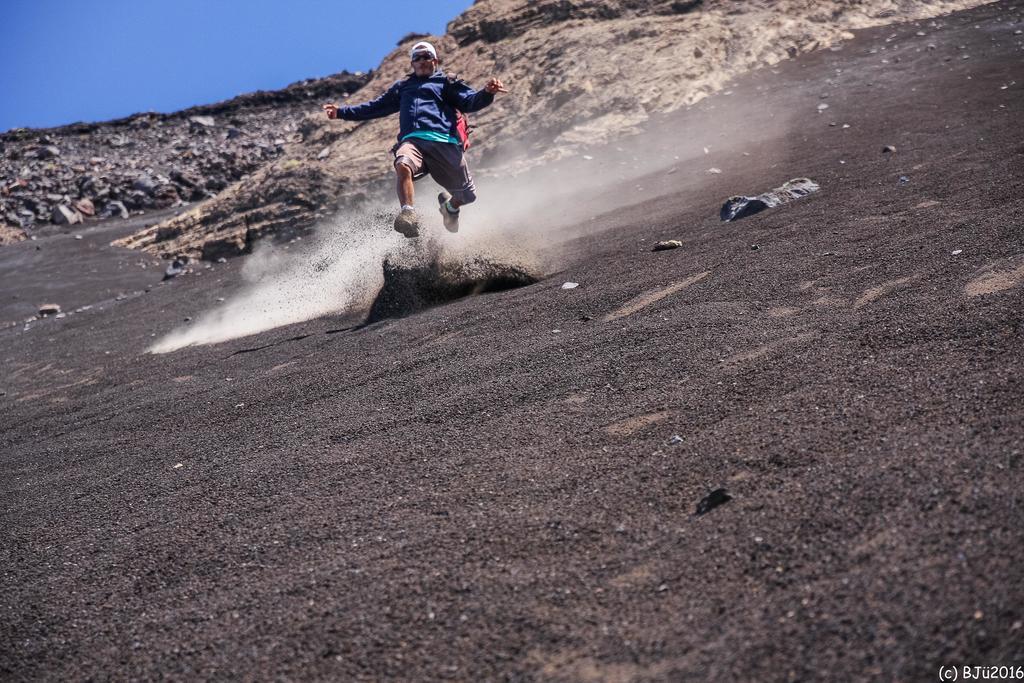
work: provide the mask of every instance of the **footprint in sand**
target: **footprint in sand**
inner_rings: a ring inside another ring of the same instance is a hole
[[[831,293],[831,288],[819,285],[818,282],[822,279],[819,279],[801,282],[797,288],[801,291],[813,295],[817,295],[817,298],[810,303],[817,307],[837,307],[844,306],[848,303],[846,299],[836,296]]]
[[[920,278],[920,274],[915,274],[907,277],[891,280],[865,290],[857,300],[853,303],[853,309],[856,310]]]
[[[757,359],[779,349],[794,343],[803,342],[817,337],[819,335],[814,332],[803,332],[795,336],[776,340],[746,351],[737,353],[721,360],[724,365],[734,365]]]
[[[297,361],[288,361],[274,366],[269,369],[266,374],[273,374],[278,372],[288,367],[295,365]]]
[[[642,295],[633,299],[614,311],[608,314],[602,319],[606,322],[613,321],[630,315],[700,281],[710,275],[710,271],[705,271],[651,292]]]
[[[790,317],[799,313],[799,308],[779,306],[770,308],[766,311],[768,316],[777,318],[786,317]]]
[[[1011,288],[1024,282],[1024,264],[1019,265],[1014,268],[1006,269],[1004,264],[993,263],[983,267],[977,275],[965,285],[965,292],[968,297],[973,297],[997,293]],[[1004,265],[1004,269],[997,269],[1000,265]]]
[[[451,331],[445,332],[430,340],[426,343],[432,346],[437,345],[442,345],[447,342],[457,338],[462,334],[462,330],[453,330]]]
[[[98,384],[104,373],[103,367],[99,367],[80,371],[56,368],[51,363],[36,371],[36,377],[32,382],[34,390],[21,394],[15,399],[18,403],[49,397],[61,391],[84,386],[90,386]]]
[[[645,562],[619,574],[608,581],[608,584],[614,588],[621,589],[627,589],[640,587],[648,585],[653,582],[657,586],[657,572],[653,562]]]
[[[670,414],[667,410],[653,413],[641,415],[625,419],[608,425],[604,428],[607,433],[617,436],[628,436],[640,431],[648,426],[662,422],[669,419]]]

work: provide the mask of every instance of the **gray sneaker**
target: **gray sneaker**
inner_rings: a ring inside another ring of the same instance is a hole
[[[445,205],[451,198],[451,194],[446,191],[442,191],[438,196],[438,200],[440,207],[439,209],[443,219],[444,226],[450,233],[457,233],[459,229],[459,211],[450,212]]]
[[[419,236],[419,217],[416,212],[410,209],[403,209],[396,217],[394,223],[394,229],[408,238],[414,238]]]

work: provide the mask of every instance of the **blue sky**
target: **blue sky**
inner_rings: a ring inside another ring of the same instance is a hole
[[[471,5],[473,0],[380,0],[372,1],[312,0],[247,0],[241,3],[212,0],[2,0],[0,30],[0,132],[15,127],[48,127],[79,121],[100,121],[149,110],[167,112],[221,100],[246,92],[279,88],[301,79],[326,75],[343,70],[371,70],[409,32],[443,34],[447,23]]]

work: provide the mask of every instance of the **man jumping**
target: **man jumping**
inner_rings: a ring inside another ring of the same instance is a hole
[[[397,179],[397,192],[401,210],[394,223],[395,230],[410,238],[419,235],[419,218],[414,207],[413,177],[426,170],[445,190],[437,196],[445,228],[451,232],[457,232],[460,207],[476,200],[475,187],[466,162],[462,143],[456,136],[456,109],[465,112],[479,111],[492,103],[496,93],[507,91],[497,78],[490,78],[482,91],[475,91],[464,82],[448,77],[438,68],[439,62],[435,48],[429,42],[417,42],[410,51],[413,73],[392,85],[387,91],[374,100],[351,107],[325,103],[323,108],[329,119],[360,121],[384,117],[398,112],[400,116],[399,142],[394,150]]]

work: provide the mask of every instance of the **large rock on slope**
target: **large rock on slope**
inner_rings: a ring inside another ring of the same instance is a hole
[[[444,67],[478,86],[490,75],[500,76],[512,91],[472,119],[478,126],[470,159],[473,166],[515,173],[573,153],[578,148],[632,134],[653,114],[668,112],[698,101],[740,73],[842,40],[851,29],[932,16],[981,4],[978,0],[797,0],[734,2],[730,0],[544,0],[481,0],[449,24],[446,36],[432,38],[444,59]],[[121,244],[168,256],[182,252],[193,256],[242,252],[259,236],[306,228],[325,213],[389,190],[391,167],[387,152],[398,129],[395,118],[360,123],[329,121],[313,107],[299,127],[302,140],[288,147],[285,155],[191,212],[122,240]],[[407,72],[407,49],[416,37],[407,38],[385,59],[370,81],[347,100],[356,103],[374,97]]]

